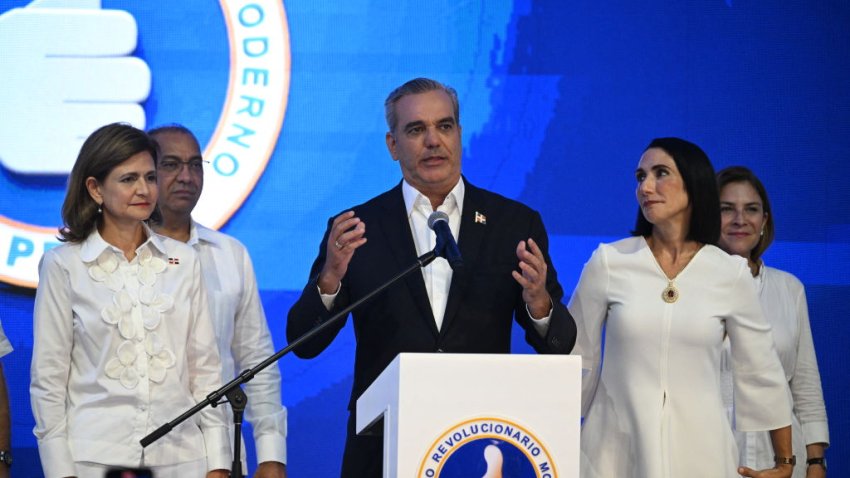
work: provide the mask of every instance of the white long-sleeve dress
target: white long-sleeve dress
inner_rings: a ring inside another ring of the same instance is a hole
[[[805,290],[802,283],[792,274],[763,265],[754,280],[758,290],[760,302],[766,318],[771,325],[774,341],[793,400],[792,431],[793,451],[799,461],[794,470],[793,478],[805,478],[807,469],[804,462],[806,456],[806,445],[816,443],[829,443],[829,436],[826,411],[810,325]],[[754,468],[772,467],[774,455],[769,435],[765,432],[746,432],[735,430],[735,436],[739,450],[740,464]],[[728,342],[724,349],[724,366],[722,370],[726,405],[732,411],[733,395],[732,389],[733,373],[727,364],[730,351]]]
[[[662,293],[669,282],[643,237],[634,237],[599,246],[585,266],[568,308],[577,322],[578,336],[574,354],[581,354],[585,371],[582,390],[581,477],[736,477],[738,453],[721,396],[720,366],[724,335],[731,338],[732,364],[735,370],[736,418],[740,430],[768,430],[790,425],[790,400],[767,323],[762,314],[746,262],[710,245],[704,246],[672,282],[680,294],[674,303],[662,301]]]

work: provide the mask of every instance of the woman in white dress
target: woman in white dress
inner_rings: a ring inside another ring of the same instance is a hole
[[[36,424],[34,431],[45,477],[102,478],[108,468],[150,467],[158,478],[222,478],[229,475],[230,447],[222,408],[207,409],[172,429],[167,435],[143,449],[138,441],[221,386],[221,367],[197,258],[191,246],[153,234],[145,222],[154,211],[157,201],[156,146],[144,132],[126,124],[111,124],[98,129],[84,142],[70,176],[62,213],[64,225],[59,232],[62,245],[46,252],[41,262],[34,311],[34,345],[31,372],[31,401]]]
[[[771,325],[774,341],[793,400],[792,431],[794,455],[805,459],[807,464],[795,467],[793,478],[822,478],[826,476],[825,448],[830,444],[826,412],[810,326],[805,291],[801,282],[791,274],[765,265],[761,257],[773,241],[775,230],[771,207],[765,187],[752,171],[742,166],[733,166],[718,172],[717,180],[720,193],[721,233],[718,245],[727,252],[747,259],[751,274],[755,279],[760,301],[766,318]],[[734,430],[739,450],[740,463],[752,467],[763,467],[772,462],[773,452],[768,434],[763,432],[745,432]],[[728,401],[727,406],[732,408],[732,371],[727,367],[722,371],[728,391],[724,396]],[[723,354],[730,353],[728,345]]]
[[[686,477],[790,477],[795,459],[791,452],[790,405],[780,364],[745,261],[732,257],[715,246],[720,230],[719,203],[713,169],[705,153],[698,146],[677,138],[653,139],[636,167],[638,216],[633,237],[598,247],[584,268],[569,307],[579,327],[575,354],[582,354],[584,373],[582,392],[581,476],[585,478],[635,477],[645,478]],[[760,471],[738,467],[736,446],[721,397],[719,364],[725,335],[732,339],[732,359],[736,371],[735,388],[739,400],[736,415],[738,426],[748,430],[770,430],[777,459],[773,467]]]

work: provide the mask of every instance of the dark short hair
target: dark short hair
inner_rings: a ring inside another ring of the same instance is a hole
[[[153,139],[158,151],[159,149],[159,144],[156,139],[159,134],[172,133],[178,133],[183,134],[191,138],[200,152],[200,145],[197,138],[192,131],[183,125],[178,123],[173,123],[169,124],[163,125],[147,130],[147,134]]]
[[[390,132],[394,132],[397,120],[396,103],[403,97],[410,95],[426,93],[432,91],[443,91],[448,95],[452,103],[455,122],[460,125],[459,116],[459,103],[456,90],[435,80],[426,78],[416,78],[405,83],[392,91],[385,100],[385,116]]]
[[[89,193],[86,184],[87,178],[92,177],[102,183],[114,168],[136,154],[146,151],[151,154],[155,165],[157,161],[157,150],[151,138],[143,131],[125,123],[114,123],[99,128],[88,137],[82,146],[71,172],[62,209],[63,226],[59,228],[59,240],[63,242],[82,242],[92,233],[99,223],[101,216],[98,212],[98,205]]]
[[[679,138],[669,137],[653,139],[644,151],[654,148],[660,148],[672,157],[682,178],[691,208],[691,215],[687,239],[696,241],[706,244],[716,245],[720,234],[720,219],[719,196],[715,180],[714,168],[705,152],[695,144]],[[644,216],[639,205],[635,228],[631,235],[650,236],[654,227]]]
[[[750,253],[751,259],[754,263],[758,264],[762,255],[774,241],[775,233],[774,218],[766,189],[758,177],[749,169],[743,166],[731,166],[721,170],[717,174],[717,184],[719,194],[725,186],[732,183],[749,183],[757,192],[762,202],[762,208],[767,217],[767,222],[764,228],[764,233],[760,238],[756,246]]]

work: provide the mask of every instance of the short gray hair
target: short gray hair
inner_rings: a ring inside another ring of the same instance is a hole
[[[432,91],[443,91],[448,95],[452,103],[455,122],[459,124],[459,103],[456,90],[435,80],[424,78],[416,78],[405,83],[394,90],[389,94],[385,101],[385,115],[387,124],[391,132],[394,132],[397,120],[398,120],[395,107],[396,103],[402,98],[409,95],[426,93]]]

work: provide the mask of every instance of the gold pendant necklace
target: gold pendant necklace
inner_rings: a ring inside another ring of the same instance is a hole
[[[668,280],[668,285],[662,292],[662,299],[667,303],[673,303],[677,301],[679,297],[679,293],[672,280]]]

